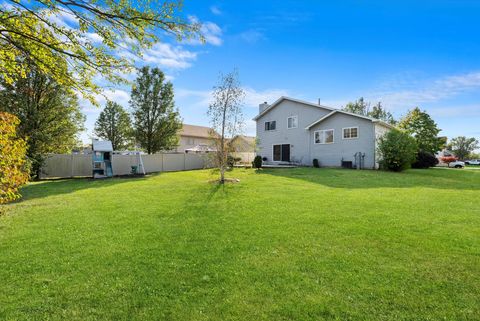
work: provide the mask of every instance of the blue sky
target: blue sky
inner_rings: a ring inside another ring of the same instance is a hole
[[[250,120],[258,112],[258,104],[264,101],[272,102],[283,95],[315,102],[320,98],[323,104],[338,108],[362,96],[373,103],[380,101],[397,117],[404,115],[408,109],[418,106],[430,113],[442,130],[442,134],[451,137],[462,135],[480,137],[480,47],[478,18],[480,14],[480,1],[443,0],[431,1],[250,1],[201,1],[185,0],[183,14],[203,22],[207,43],[203,45],[194,41],[179,43],[169,38],[145,53],[144,60],[136,63],[160,67],[173,82],[176,94],[176,104],[185,122],[191,124],[208,125],[207,111],[211,88],[216,83],[219,73],[238,68],[241,81],[247,93],[244,109],[246,123],[245,134],[254,134],[255,124]],[[100,111],[81,101],[87,117],[87,130],[81,137],[86,143],[91,134],[94,122]],[[120,87],[113,91],[107,91],[106,96],[128,107],[129,87]]]

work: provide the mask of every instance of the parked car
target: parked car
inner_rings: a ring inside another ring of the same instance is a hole
[[[476,159],[474,160],[467,160],[466,159],[465,164],[470,165],[480,165],[480,159]]]
[[[453,168],[463,168],[465,165],[465,163],[461,161],[453,161],[448,164],[448,167]]]

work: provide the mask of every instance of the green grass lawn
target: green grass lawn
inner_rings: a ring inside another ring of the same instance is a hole
[[[207,182],[214,177],[209,170],[158,174],[146,178],[98,180],[79,179],[33,183],[23,189],[24,199],[7,207],[7,214],[0,218],[0,319],[13,320],[376,320],[480,320],[480,171],[439,169],[413,170],[402,173],[325,169],[298,168],[255,171],[239,169],[229,173],[229,177],[238,177],[242,181],[222,187]]]

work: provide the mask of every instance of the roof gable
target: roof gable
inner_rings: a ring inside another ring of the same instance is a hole
[[[337,109],[334,108],[321,105],[305,101],[292,98],[284,96],[282,96],[258,115],[257,116],[253,118],[253,120],[257,120],[272,110],[282,102],[286,100],[302,104],[306,106],[324,109],[332,111]]]
[[[204,126],[191,125],[187,124],[183,124],[181,130],[180,128],[179,135],[182,136],[186,136],[197,137],[210,138],[213,131],[211,128]]]
[[[372,122],[373,123],[378,123],[386,127],[390,128],[394,128],[395,127],[391,125],[380,120],[366,116],[361,115],[344,111],[342,110],[333,110],[333,111],[326,115],[320,118],[306,127],[305,129],[308,130],[312,128],[314,126],[320,123],[334,115],[338,113],[339,114],[343,114],[351,116],[368,120]]]

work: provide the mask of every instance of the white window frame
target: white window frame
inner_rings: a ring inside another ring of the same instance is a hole
[[[264,131],[274,131],[278,128],[277,127],[275,124],[275,129],[265,129],[266,125],[265,127],[266,123],[268,123],[275,122],[276,125],[276,121],[277,120],[273,120],[269,121],[265,121],[264,124]]]
[[[295,115],[287,117],[287,129],[293,129],[298,128],[298,115]],[[291,118],[296,120],[296,126],[292,127],[289,127],[289,121]]]
[[[351,126],[353,127],[348,127],[342,128],[342,139],[348,140],[353,139],[358,139],[359,137],[359,127],[357,126]],[[345,129],[350,129],[350,136],[351,136],[351,129],[353,129],[356,128],[357,130],[357,136],[355,137],[349,137],[345,137]]]
[[[335,130],[333,129],[323,129],[325,130],[320,130],[314,131],[314,144],[321,144],[321,145],[332,144],[335,142]],[[317,143],[315,137],[317,132],[320,133],[329,132],[327,131],[332,131],[332,135],[333,139],[332,142],[325,142],[323,143],[319,142]]]

